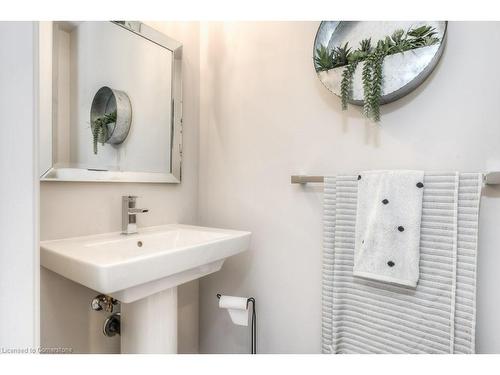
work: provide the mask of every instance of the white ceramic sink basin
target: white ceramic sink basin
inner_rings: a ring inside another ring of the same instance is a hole
[[[250,232],[219,229],[174,224],[140,229],[139,234],[123,235],[120,232],[41,242],[41,265],[48,269],[98,292],[109,295],[125,303],[133,302],[159,292],[219,270],[226,258],[246,250],[249,246]]]

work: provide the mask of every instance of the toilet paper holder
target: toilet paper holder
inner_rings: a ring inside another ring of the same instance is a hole
[[[247,299],[247,310],[248,308],[250,303],[252,303],[251,327],[251,354],[256,354],[256,323],[255,298],[251,297]],[[216,295],[219,300],[221,298],[221,294],[219,293]]]

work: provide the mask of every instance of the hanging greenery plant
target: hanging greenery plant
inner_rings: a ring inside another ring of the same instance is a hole
[[[436,44],[440,42],[435,29],[427,24],[417,28],[413,28],[406,31],[399,29],[383,39],[377,41],[376,47],[372,47],[371,38],[362,40],[358,49],[351,51],[347,43],[343,46],[336,47],[331,50],[322,45],[316,51],[315,58],[316,70],[320,72],[344,66],[340,90],[343,110],[347,109],[348,102],[352,97],[352,89],[353,77],[359,63],[363,62],[362,75],[362,80],[364,99],[363,114],[376,122],[380,121],[380,100],[382,95],[383,75],[383,62],[386,56]]]
[[[371,39],[365,39],[360,42],[360,48],[348,56],[348,65],[344,70],[342,75],[341,88],[342,109],[347,110],[348,100],[352,96],[352,82],[354,74],[359,62],[365,60],[369,55],[372,49],[371,46]],[[346,42],[345,48],[347,48],[347,44]]]
[[[115,123],[117,118],[117,111],[113,112],[104,114],[104,115],[97,118],[93,123],[92,129],[93,139],[93,149],[95,155],[98,151],[98,143],[101,143],[102,147],[108,138],[108,124]]]

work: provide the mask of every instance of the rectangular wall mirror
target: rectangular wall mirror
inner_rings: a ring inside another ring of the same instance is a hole
[[[140,22],[54,22],[40,30],[40,92],[52,92],[52,99],[41,98],[40,134],[41,138],[40,157],[41,179],[45,181],[105,181],[179,183],[181,179],[182,133],[181,71],[182,57],[182,47],[180,43]]]

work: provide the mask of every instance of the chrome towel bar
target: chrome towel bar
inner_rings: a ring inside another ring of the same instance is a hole
[[[320,176],[298,175],[291,175],[291,183],[294,184],[320,183],[324,183],[324,176]],[[500,185],[500,171],[495,171],[493,172],[488,172],[483,174],[483,180],[484,184],[489,185]]]

